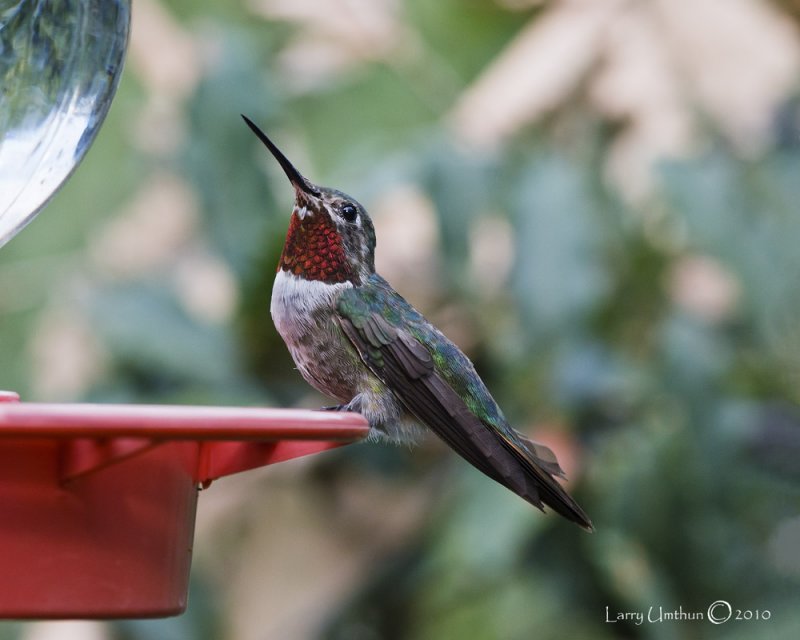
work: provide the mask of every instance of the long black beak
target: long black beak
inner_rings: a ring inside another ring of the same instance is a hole
[[[319,192],[292,164],[271,140],[246,116],[242,115],[243,120],[269,150],[274,157],[283,169],[293,186],[303,192],[313,196],[319,196]]]

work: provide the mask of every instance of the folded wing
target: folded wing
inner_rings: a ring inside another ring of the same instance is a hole
[[[431,353],[426,346],[406,329],[363,307],[340,304],[338,319],[342,329],[371,371],[391,389],[406,408],[461,456],[486,475],[513,491],[540,509],[547,505],[566,518],[591,531],[592,525],[588,517],[552,476],[564,476],[553,452],[545,446],[526,439],[510,429],[505,432],[482,420],[470,409],[465,401],[437,370]]]

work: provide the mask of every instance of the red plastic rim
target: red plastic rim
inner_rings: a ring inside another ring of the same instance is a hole
[[[357,414],[292,409],[147,405],[55,404],[14,402],[19,396],[3,391],[3,404],[0,408],[0,437],[27,438],[100,438],[137,437],[164,440],[253,440],[257,441],[298,440],[330,440],[346,442],[363,438],[368,431],[365,420]]]

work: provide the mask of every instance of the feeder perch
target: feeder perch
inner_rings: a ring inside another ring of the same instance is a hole
[[[369,430],[364,419],[356,414],[281,409],[161,406],[24,403],[13,392],[0,393],[0,618],[132,618],[177,615],[186,607],[198,489],[223,476],[336,447],[363,438]]]

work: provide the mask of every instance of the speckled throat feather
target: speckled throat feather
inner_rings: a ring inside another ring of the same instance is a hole
[[[360,283],[360,279],[346,256],[342,239],[335,225],[326,213],[318,212],[301,218],[295,210],[291,217],[286,239],[279,263],[278,269],[309,280],[319,281],[331,284],[346,282]]]

